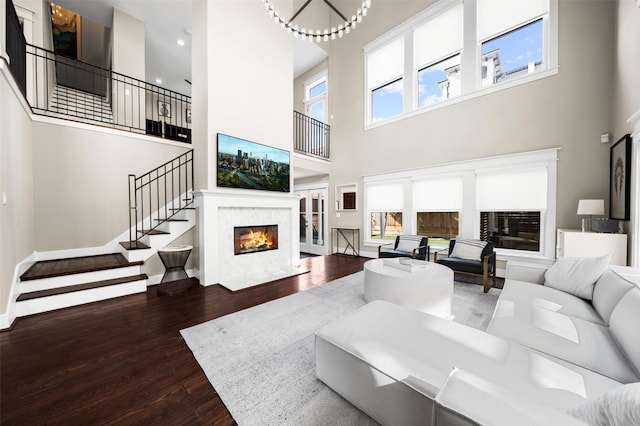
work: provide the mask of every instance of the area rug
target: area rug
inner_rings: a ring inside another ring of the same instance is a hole
[[[314,344],[314,333],[324,325],[364,305],[363,292],[364,272],[359,272],[315,288],[234,313],[181,331],[182,335],[204,372],[235,420],[240,425],[323,425],[330,424],[367,425],[376,423],[326,386],[315,377]],[[490,321],[500,290],[494,289],[483,295],[481,286],[455,282],[451,320],[484,330]]]

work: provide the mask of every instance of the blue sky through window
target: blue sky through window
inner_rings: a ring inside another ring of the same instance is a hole
[[[403,80],[401,78],[397,80],[372,91],[372,100],[371,104],[372,108],[372,122],[374,122],[397,115],[402,113],[403,107]]]
[[[460,64],[460,55],[456,55],[452,57],[423,69],[418,72],[418,97],[418,106],[420,107],[433,104],[443,100],[442,91],[438,85],[438,83],[447,80],[444,70]],[[451,97],[455,96],[455,93],[451,93]]]
[[[309,98],[312,99],[325,93],[326,91],[326,81],[324,81],[310,89],[309,92]]]
[[[542,61],[542,18],[525,26],[500,36],[482,44],[482,56],[499,48],[503,72],[508,73],[516,69],[525,67],[531,62],[537,63]]]

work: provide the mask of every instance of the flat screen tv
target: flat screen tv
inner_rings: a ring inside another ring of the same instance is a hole
[[[289,151],[272,147],[223,134],[217,133],[217,153],[218,157],[217,168],[217,186],[220,187],[289,192],[290,188],[290,155]]]

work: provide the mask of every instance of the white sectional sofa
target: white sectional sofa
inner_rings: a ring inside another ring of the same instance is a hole
[[[390,425],[522,425],[526,424],[563,425],[582,424],[592,416],[627,416],[626,422],[640,421],[640,346],[640,287],[607,267],[589,291],[594,301],[584,299],[542,283],[560,269],[558,263],[548,271],[535,267],[514,265],[507,267],[507,276],[491,323],[485,332],[424,313],[381,301],[373,302],[319,330],[316,334],[316,374],[326,384],[381,424]],[[619,406],[613,407],[610,401],[616,401]]]

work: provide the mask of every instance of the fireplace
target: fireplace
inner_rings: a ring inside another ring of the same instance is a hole
[[[278,225],[262,225],[260,226],[238,226],[234,227],[234,255],[253,253],[278,249]]]

